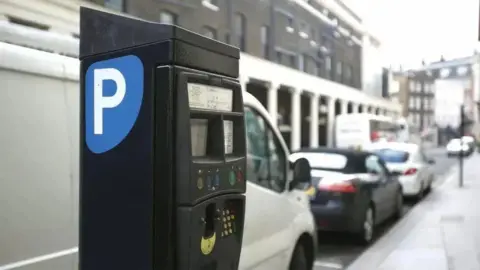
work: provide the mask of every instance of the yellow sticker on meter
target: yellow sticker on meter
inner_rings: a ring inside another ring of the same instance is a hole
[[[312,186],[305,191],[305,192],[308,196],[312,197],[315,196],[316,192],[316,189]]]
[[[211,237],[207,238],[202,237],[201,242],[201,250],[204,255],[208,255],[212,252],[215,245],[216,239],[216,233],[213,233],[213,235]]]

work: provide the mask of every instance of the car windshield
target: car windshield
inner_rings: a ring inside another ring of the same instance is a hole
[[[306,158],[309,162],[311,167],[317,169],[340,170],[344,169],[347,163],[347,157],[339,154],[330,153],[312,152],[299,152],[291,155],[291,158],[295,160],[299,158]]]
[[[392,149],[384,148],[386,149],[379,149],[374,151],[384,162],[389,163],[403,163],[407,161],[410,155],[407,151],[396,150]]]
[[[351,156],[338,153],[320,152],[299,152],[293,153],[290,157],[290,161],[294,161],[300,158],[304,158],[308,160],[312,169],[317,170],[330,171],[334,172],[349,173],[365,173],[366,171],[364,160]]]

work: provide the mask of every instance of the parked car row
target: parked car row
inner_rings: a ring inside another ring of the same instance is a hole
[[[404,197],[414,197],[419,200],[430,190],[435,177],[431,166],[435,162],[428,158],[419,146],[411,143],[381,142],[371,145],[369,149],[361,150],[334,148],[325,148],[303,149],[294,153],[290,157],[291,163],[301,158],[307,159],[312,167],[312,184],[305,190],[310,197],[311,209],[315,219],[317,229],[323,231],[338,231],[352,233],[361,244],[368,244],[372,241],[376,225],[392,217],[399,219],[402,215]]]
[[[312,269],[315,257],[318,231],[332,231],[353,233],[355,240],[367,246],[374,238],[376,226],[390,218],[398,218],[402,217],[404,196],[414,196],[419,199],[430,190],[434,176],[431,167],[434,161],[427,158],[420,147],[414,144],[379,141],[363,149],[350,149],[321,147],[301,150],[290,154],[288,149],[278,129],[261,103],[248,93],[244,92],[244,98],[247,150],[247,194],[245,224],[240,269]]]

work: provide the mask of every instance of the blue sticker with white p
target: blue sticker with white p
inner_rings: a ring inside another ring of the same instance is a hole
[[[137,56],[131,55],[115,58],[97,62],[91,65],[86,72],[85,85],[85,133],[86,143],[91,152],[99,154],[106,152],[114,148],[125,139],[133,127],[139,114],[143,99],[144,85],[144,69],[143,64]]]

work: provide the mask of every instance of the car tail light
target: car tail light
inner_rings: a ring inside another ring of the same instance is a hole
[[[326,191],[334,192],[347,193],[354,193],[357,191],[355,186],[349,181],[345,181],[347,182],[333,183],[325,184],[319,183],[318,188],[319,190]]]
[[[407,170],[404,172],[404,175],[413,175],[417,173],[417,169],[415,168],[411,168]]]

